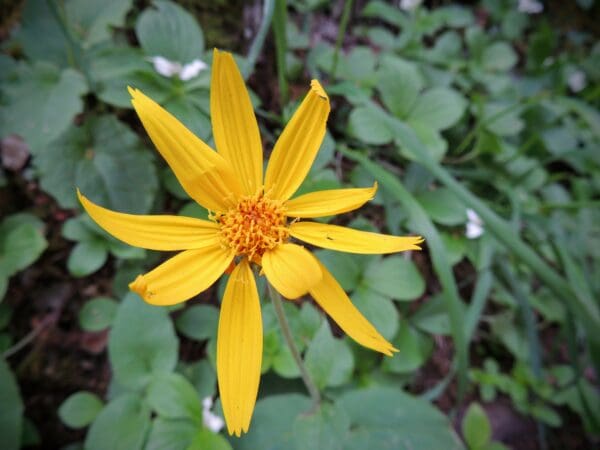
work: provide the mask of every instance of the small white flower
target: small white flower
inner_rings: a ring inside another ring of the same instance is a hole
[[[206,428],[215,433],[218,433],[223,427],[225,423],[223,419],[210,411],[212,406],[213,402],[211,397],[207,397],[202,400],[203,412],[203,423]]]
[[[169,78],[177,75],[183,81],[187,81],[197,76],[200,72],[208,67],[206,63],[198,59],[195,60],[183,66],[178,62],[171,61],[161,56],[155,56],[148,59],[153,63],[155,71],[159,74]]]
[[[407,11],[411,11],[417,8],[422,2],[422,0],[400,0],[399,5],[399,7],[403,10]]]
[[[183,66],[179,74],[179,78],[184,81],[187,81],[198,76],[199,73],[207,68],[207,64],[200,60],[197,59]]]
[[[567,82],[570,89],[575,93],[579,92],[585,88],[587,84],[587,80],[586,76],[584,72],[580,70],[577,70],[569,74]]]
[[[469,239],[475,239],[481,236],[484,231],[483,222],[476,212],[473,210],[468,208],[466,211],[468,220],[466,226],[465,236]]]
[[[542,3],[536,0],[518,0],[518,11],[529,14],[537,14],[542,12],[544,8]]]

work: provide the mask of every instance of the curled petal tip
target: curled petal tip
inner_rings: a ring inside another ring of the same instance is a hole
[[[147,284],[143,276],[144,275],[138,275],[135,280],[128,285],[130,289],[138,294],[145,300],[146,300],[147,288]]]
[[[319,81],[315,79],[314,78],[311,82],[311,89],[320,97],[328,101],[328,97],[325,91]]]

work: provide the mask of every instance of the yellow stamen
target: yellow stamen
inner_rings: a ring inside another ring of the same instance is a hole
[[[253,196],[246,196],[241,198],[235,207],[224,213],[215,216],[214,220],[220,225],[220,234],[224,245],[235,250],[237,255],[244,255],[251,261],[259,263],[265,251],[275,248],[279,244],[286,242],[289,237],[289,233],[286,221],[285,209],[280,201],[267,198],[261,192]]]

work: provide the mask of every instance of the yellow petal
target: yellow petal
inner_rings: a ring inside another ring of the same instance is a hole
[[[272,199],[286,200],[291,197],[303,181],[313,163],[324,136],[326,128],[326,123],[330,109],[329,100],[327,95],[317,80],[312,80],[309,92],[283,131],[276,143],[269,161],[265,178],[265,191]]]
[[[148,303],[162,306],[176,304],[189,299],[211,286],[222,274],[233,260],[234,254],[222,248],[219,243],[213,246],[197,249],[184,251],[166,261],[151,271],[143,275],[139,275],[134,282],[129,284],[130,289],[137,293]]]
[[[393,352],[398,351],[384,338],[380,334],[352,303],[342,288],[325,266],[319,262],[322,273],[322,280],[310,289],[309,291],[315,300],[321,307],[340,327],[346,334],[360,344],[366,347],[385,354],[391,356]]]
[[[315,257],[307,250],[303,247],[295,244],[281,244],[272,250],[265,252],[262,258],[262,267],[269,283],[274,287],[285,297],[289,299],[295,299],[307,293],[310,288],[320,281],[321,277],[321,271]]]
[[[256,194],[258,189],[262,186],[262,171],[263,167],[262,144],[258,126],[251,102],[243,79],[232,55],[226,52],[220,52],[215,48],[213,55],[212,73],[210,95],[210,106],[213,134],[217,150],[231,165],[242,184],[244,191],[247,195]]]
[[[369,188],[338,189],[314,192],[300,196],[294,199],[290,200],[286,203],[286,215],[291,217],[308,218],[324,217],[347,212],[354,210],[358,208],[368,201],[373,199],[377,190],[377,182],[373,187]]]
[[[218,328],[217,347],[217,368],[219,391],[224,415],[229,433],[239,436],[248,429],[257,397],[262,359],[263,335],[260,302],[253,274],[246,259],[236,266],[229,279],[222,302]]]
[[[242,193],[242,188],[233,170],[227,161],[197,137],[172,115],[140,91],[130,88],[129,91],[132,96],[132,104],[150,137],[161,154],[169,164],[184,189],[193,199],[206,208],[213,211],[225,211],[236,204],[236,200]]]
[[[130,245],[147,249],[168,251],[194,249],[214,245],[219,242],[218,230],[219,226],[213,222],[193,218],[165,215],[137,215],[115,212],[97,205],[89,200],[77,190],[77,194],[81,203],[86,211],[95,222],[115,237]]]
[[[410,236],[400,237],[356,230],[345,227],[317,223],[315,222],[295,222],[290,225],[289,230],[291,235],[296,238],[316,246],[339,251],[362,254],[380,254],[391,253],[409,250],[421,250],[418,244],[422,243],[423,239],[419,236]]]

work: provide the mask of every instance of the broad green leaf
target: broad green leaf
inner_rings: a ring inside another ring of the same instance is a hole
[[[399,319],[398,312],[393,302],[388,297],[383,296],[366,286],[361,286],[351,294],[351,298],[353,303],[378,331],[385,339],[391,339],[396,333],[398,329]]]
[[[22,417],[24,409],[23,403],[20,394],[18,385],[14,376],[8,365],[4,360],[0,358],[0,405],[3,405],[0,409],[0,447],[4,450],[17,450],[20,448],[23,423]]]
[[[483,110],[483,114],[481,118],[487,130],[499,136],[514,136],[520,133],[524,127],[524,123],[520,116],[520,111],[517,109],[509,109],[511,105],[504,103],[493,102],[485,104]]]
[[[347,291],[351,291],[355,289],[361,281],[364,268],[361,258],[350,254],[325,250],[317,250],[315,254],[318,258],[327,268],[342,287]]]
[[[218,324],[219,310],[214,307],[207,305],[194,305],[185,309],[182,314],[178,316],[175,322],[177,330],[188,338],[200,341],[216,337],[216,333]]]
[[[408,301],[413,300],[421,296],[425,289],[425,283],[423,278],[414,263],[409,259],[398,255],[372,261],[367,267],[364,277],[363,286],[368,286],[370,290],[374,291],[384,296],[394,299]]]
[[[137,135],[113,116],[90,117],[81,127],[73,127],[40,154],[35,162],[40,175],[42,188],[54,196],[60,205],[65,208],[74,208],[78,206],[75,188],[77,187],[93,201],[105,207],[119,211],[131,213],[144,213],[150,210],[158,184],[154,166],[152,153],[142,147]]]
[[[422,193],[417,196],[419,202],[430,217],[435,221],[441,224],[448,225],[459,225],[465,223],[466,219],[466,210],[462,202],[454,195],[450,189],[446,188],[440,188]]]
[[[87,450],[141,450],[150,426],[150,410],[136,394],[124,394],[116,398],[106,405],[100,412],[92,424],[86,436],[84,447]]]
[[[515,52],[509,44],[505,42],[496,42],[484,49],[482,56],[482,66],[489,71],[506,71],[511,69],[517,62],[517,56]]]
[[[58,414],[62,422],[71,428],[82,428],[92,423],[104,406],[102,400],[96,395],[90,392],[84,391],[78,391],[63,401],[58,410]]]
[[[165,374],[158,374],[153,377],[147,389],[147,401],[150,407],[162,418],[179,419],[177,418],[189,419],[193,422],[199,423],[202,419],[202,412],[199,398],[194,388],[185,377],[177,373],[169,373]]]
[[[393,136],[392,132],[388,125],[384,122],[368,107],[361,106],[352,110],[350,114],[348,123],[349,133],[353,136],[368,144],[379,145],[388,143],[392,140]]]
[[[346,55],[341,57],[336,71],[336,75],[343,78],[363,84],[370,85],[374,83],[375,63],[376,63],[375,54],[371,48],[362,46],[356,46]]]
[[[178,357],[178,342],[170,319],[165,308],[148,305],[136,295],[130,292],[123,300],[118,309],[109,337],[109,357],[116,381],[126,387],[139,388],[146,386],[154,374],[171,372],[174,368]]]
[[[378,73],[378,82],[376,86],[383,102],[389,111],[401,118],[406,117],[418,98],[419,93],[423,87],[424,81],[415,64],[406,61],[399,58],[394,58],[388,57],[383,60]]]
[[[32,61],[44,61],[51,62],[59,67],[65,67],[72,64],[73,53],[73,49],[68,40],[55,15],[52,10],[52,5],[47,1],[41,1],[29,0],[24,3],[21,15],[20,26],[15,35],[15,41],[20,43],[26,56]],[[39,38],[43,35],[43,39]]]
[[[146,9],[138,18],[136,25],[136,34],[142,48],[148,57],[161,56],[171,61],[185,64],[201,57],[204,50],[204,38],[201,30],[193,16],[180,6],[172,2],[164,0],[155,0],[152,7]]]
[[[440,161],[445,155],[448,149],[448,142],[442,137],[441,132],[436,129],[431,127],[428,123],[418,121],[410,120],[407,123],[414,131],[418,137],[431,153],[431,155],[435,160]],[[405,157],[409,159],[413,159],[409,153],[402,152]]]
[[[310,406],[310,400],[303,395],[293,394],[288,394],[269,396],[258,401],[255,408],[249,432],[240,438],[229,438],[235,445],[236,450],[275,450],[288,449],[293,445],[294,437],[290,430],[293,422],[300,414],[307,411]]]
[[[410,373],[422,366],[428,358],[432,348],[432,342],[430,338],[421,334],[421,333],[410,326],[407,322],[403,321],[400,326],[400,330],[397,337],[392,340],[393,345],[399,349],[399,353],[392,358],[385,358],[382,367],[386,370],[392,373]]]
[[[464,449],[462,443],[453,431],[451,424],[445,416],[426,401],[409,395],[400,390],[393,388],[376,387],[363,390],[351,391],[345,394],[335,403],[346,412],[350,418],[351,424],[350,433],[346,434],[343,446],[344,450],[384,449],[397,450],[434,449],[455,450]]]
[[[105,297],[97,297],[88,301],[80,310],[78,316],[80,326],[85,330],[94,332],[102,330],[108,327],[112,324],[118,308],[118,303],[111,298]]]
[[[191,382],[197,392],[197,396],[201,399],[214,396],[216,389],[216,373],[214,368],[206,358],[188,365],[180,363],[178,370],[181,373]]]
[[[447,312],[447,308],[441,295],[437,295],[429,298],[426,302],[421,305],[414,315],[411,316],[410,321],[412,325],[421,330],[433,335],[451,335],[451,330],[450,321]]]
[[[187,450],[192,442],[193,438],[199,427],[199,424],[196,424],[190,420],[180,419],[170,419],[161,417],[157,417],[152,423],[148,439],[143,450]]]
[[[111,28],[123,26],[125,22],[125,17],[132,5],[133,0],[106,0],[102,2],[97,2],[86,0],[67,0],[65,6],[65,11],[69,24],[79,39],[83,42],[85,47],[107,40],[111,37]]]
[[[213,432],[207,429],[200,429],[194,437],[190,446],[185,449],[188,450],[233,450],[232,445],[221,435]]]
[[[352,374],[354,363],[352,352],[344,341],[333,337],[327,321],[323,321],[321,327],[310,344],[305,355],[305,362],[307,370],[310,372],[316,385],[321,389],[328,386],[338,386],[349,380]]]
[[[411,111],[408,118],[411,121],[423,123],[436,130],[444,130],[456,124],[462,116],[465,110],[467,103],[463,96],[452,88],[438,87],[425,91],[419,98],[414,107]]]
[[[474,401],[469,407],[462,421],[462,432],[470,450],[481,450],[485,449],[491,438],[491,427],[486,414],[482,407]]]
[[[108,253],[105,242],[98,239],[90,241],[86,241],[76,244],[69,256],[67,262],[67,266],[69,273],[75,277],[83,277],[95,272],[104,265],[108,257]]]
[[[18,77],[2,86],[2,90],[6,98],[6,105],[0,108],[0,136],[11,134],[20,135],[26,142],[34,155],[42,151],[46,152],[48,144],[58,138],[72,123],[74,117],[82,111],[83,107],[81,96],[86,93],[88,88],[82,75],[69,67],[60,71],[53,66],[45,63],[37,62],[33,67],[23,63],[19,66]]]
[[[24,222],[19,225],[8,227],[0,227],[0,273],[7,278],[19,271],[24,269],[36,261],[46,248],[48,244],[41,231],[37,226],[31,223]]]
[[[292,424],[292,432],[294,436],[294,449],[299,450],[311,449],[312,450],[343,450],[343,437],[349,432],[350,426],[350,421],[348,416],[343,409],[335,405],[323,403],[317,411],[309,415],[299,415]]]
[[[193,100],[193,96],[203,97],[208,99],[208,89],[202,92],[197,90],[193,92],[181,94],[177,94],[171,97],[163,106],[197,136],[207,142],[212,135],[211,123],[207,114],[204,109],[199,107]]]

